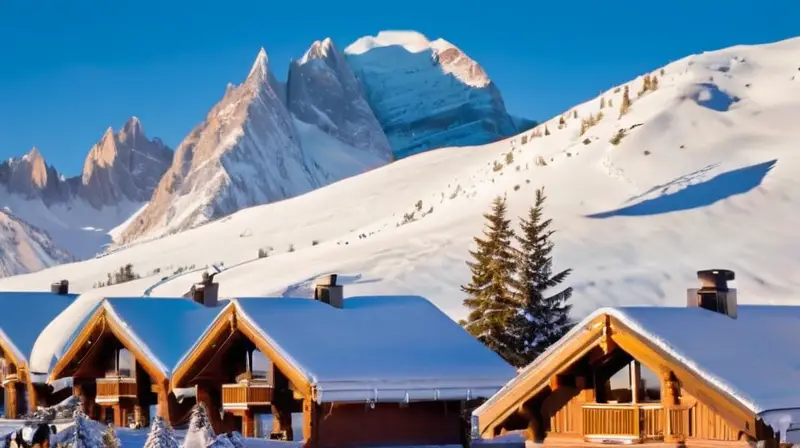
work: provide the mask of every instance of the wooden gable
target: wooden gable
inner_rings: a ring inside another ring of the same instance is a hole
[[[114,356],[107,349],[118,343],[132,353],[136,361],[152,379],[153,383],[163,384],[168,382],[167,376],[151,362],[141,348],[130,339],[124,326],[106,310],[104,306],[100,306],[80,330],[61,358],[57,361],[50,374],[50,381],[66,377],[101,377],[103,372],[98,371],[104,367],[102,361],[107,356]]]
[[[511,389],[499,396],[478,414],[478,427],[481,437],[493,438],[508,420],[531,413],[528,408],[533,402],[540,403],[536,398],[546,391],[551,395],[558,390],[572,387],[565,374],[583,367],[581,363],[598,363],[618,349],[622,351],[654,372],[679,380],[680,387],[711,413],[724,419],[728,432],[745,434],[755,439],[765,434],[764,425],[753,412],[729,394],[724,392],[643,337],[633,331],[620,320],[608,315],[600,315],[586,325],[569,339],[560,341],[561,347],[518,379]],[[587,416],[585,412],[581,413],[579,408],[575,408],[573,414]],[[589,402],[586,397],[575,397],[578,401]],[[572,424],[582,426],[585,422]]]
[[[180,365],[176,367],[172,377],[172,388],[179,388],[192,386],[205,381],[219,381],[221,377],[220,366],[226,359],[227,354],[243,341],[251,343],[271,361],[275,367],[283,373],[292,385],[292,389],[304,397],[312,397],[312,390],[309,380],[291,363],[282,356],[276,347],[271,344],[269,340],[261,336],[260,331],[241,317],[235,306],[231,305],[220,314],[203,337]]]

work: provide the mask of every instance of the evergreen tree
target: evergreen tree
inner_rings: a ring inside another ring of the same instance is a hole
[[[656,75],[653,75],[651,80],[650,89],[652,91],[653,91],[657,90],[659,86],[658,81],[658,79]]]
[[[518,288],[515,292],[517,302],[521,304],[521,312],[517,316],[512,328],[514,336],[521,339],[515,344],[519,351],[512,363],[520,367],[530,363],[571,328],[569,313],[571,306],[568,302],[572,293],[572,288],[568,287],[550,296],[545,295],[548,291],[559,286],[571,272],[571,268],[552,275],[552,254],[553,244],[550,239],[555,230],[550,229],[551,219],[544,219],[543,209],[546,198],[543,188],[536,191],[535,203],[529,210],[528,219],[521,219],[521,234],[515,237],[520,245],[518,267]]]
[[[73,417],[74,425],[72,426],[70,436],[66,443],[59,445],[69,448],[101,448],[104,446],[103,435],[103,431],[100,424],[92,421],[79,409],[74,412]]]
[[[171,427],[161,416],[156,416],[152,422],[148,436],[143,448],[179,448],[180,445],[175,437]]]
[[[605,99],[604,97],[601,97],[600,104],[600,109],[601,109],[605,108],[606,104]]]
[[[550,134],[550,130],[549,132],[548,128],[546,124],[544,130],[544,135],[547,136],[551,135]]]
[[[563,114],[561,117],[560,115],[558,129],[561,129],[565,127],[566,125],[566,123]]]
[[[628,112],[631,103],[629,95],[629,90],[628,85],[624,87],[622,102],[620,109],[620,117],[624,115]]]
[[[103,445],[104,448],[121,448],[121,443],[114,429],[113,425],[109,425],[106,430],[102,437]]]
[[[472,273],[471,282],[461,288],[469,296],[463,303],[470,311],[467,320],[461,322],[465,329],[487,346],[509,361],[513,359],[515,339],[510,335],[508,326],[514,319],[517,309],[512,293],[515,286],[514,273],[516,269],[516,254],[510,245],[514,234],[510,226],[510,220],[506,218],[507,209],[505,198],[497,197],[493,202],[491,212],[483,214],[488,222],[484,231],[485,238],[473,238],[477,246],[477,251],[469,251],[475,261],[467,263]]]
[[[216,437],[208,417],[208,412],[206,406],[202,402],[197,404],[192,408],[189,425],[183,444],[183,448],[205,448],[214,441]]]

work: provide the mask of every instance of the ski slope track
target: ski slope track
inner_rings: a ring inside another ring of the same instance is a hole
[[[525,214],[537,187],[546,186],[546,212],[556,227],[555,269],[573,268],[567,283],[575,288],[573,303],[576,318],[602,305],[683,305],[686,288],[696,286],[696,269],[723,268],[735,270],[741,303],[797,303],[800,286],[800,238],[800,177],[800,125],[800,38],[768,45],[735,47],[688,57],[648,73],[658,76],[659,88],[639,96],[641,76],[565,112],[566,128],[559,129],[559,115],[520,135],[480,147],[453,147],[419,154],[290,199],[244,210],[188,231],[133,245],[103,257],[0,280],[0,289],[40,291],[56,279],[69,278],[73,290],[87,292],[48,329],[54,335],[76,325],[89,305],[104,296],[138,295],[176,269],[223,263],[232,267],[217,274],[221,296],[310,295],[309,279],[331,271],[344,274],[346,295],[417,294],[428,298],[455,319],[464,316],[460,286],[470,279],[466,263],[474,236],[481,234],[485,213],[495,195],[507,195],[512,219]],[[107,288],[92,289],[93,284],[128,262],[143,279]],[[153,288],[152,296],[182,295],[200,273],[178,276]],[[600,112],[601,96],[605,99],[604,118],[580,136],[581,119]],[[629,113],[619,118],[624,85],[629,87],[632,104]],[[616,145],[609,141],[622,130],[623,136]],[[258,260],[258,249],[269,254]]]

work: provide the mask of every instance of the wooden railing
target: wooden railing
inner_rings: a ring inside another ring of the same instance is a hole
[[[259,406],[270,405],[272,398],[272,386],[267,383],[249,382],[250,383],[227,384],[223,385],[222,392],[222,398],[223,408],[244,408],[252,406]]]
[[[137,395],[137,384],[135,379],[131,378],[99,378],[96,380],[97,386],[97,394],[96,401],[101,402],[108,402],[117,401],[121,398],[135,398]]]
[[[627,438],[639,440],[648,439],[663,439],[665,426],[665,410],[659,405],[646,405],[642,404],[632,405],[592,404],[582,406],[583,432],[586,437],[595,438]]]

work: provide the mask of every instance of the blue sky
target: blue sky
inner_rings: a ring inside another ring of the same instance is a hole
[[[432,38],[443,37],[458,46],[481,64],[501,90],[510,112],[535,119],[546,119],[603,90],[686,55],[742,43],[763,43],[800,35],[800,2],[794,0],[621,1],[573,0],[568,2],[519,0],[407,0],[392,2],[352,0],[322,1],[260,0],[197,1],[171,0],[98,0],[48,1],[0,0],[0,157],[19,156],[36,144],[49,162],[68,175],[79,174],[86,153],[108,127],[119,128],[131,115],[139,116],[149,136],[157,136],[173,147],[203,118],[211,106],[220,99],[228,82],[241,83],[261,46],[267,49],[274,72],[284,79],[290,58],[299,58],[314,40],[331,37],[341,49],[357,38],[384,29],[414,29]]]

